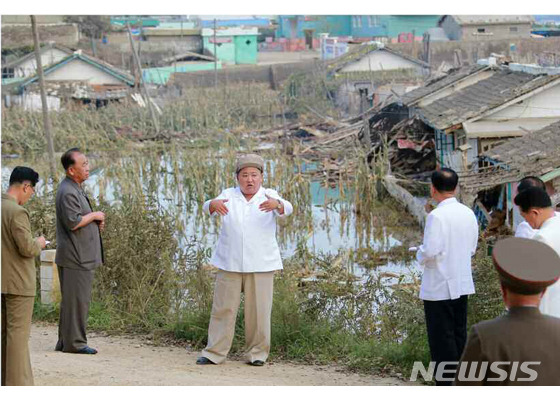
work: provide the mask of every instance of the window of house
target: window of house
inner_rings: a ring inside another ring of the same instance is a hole
[[[2,71],[2,79],[12,78],[16,77],[15,76],[14,68],[3,68]]]
[[[353,19],[353,27],[356,28],[361,28],[362,26],[362,17],[360,16],[354,16]]]
[[[377,16],[369,16],[368,19],[368,23],[369,27],[374,27],[379,26],[379,17]]]
[[[485,29],[486,28],[478,28],[477,31],[479,33],[484,33],[486,32]]]
[[[518,27],[509,27],[509,30],[511,33],[518,32]]]

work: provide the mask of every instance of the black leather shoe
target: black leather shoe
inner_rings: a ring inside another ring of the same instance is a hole
[[[99,352],[95,349],[88,346],[85,347],[77,351],[76,354],[84,354],[93,355],[98,353]]]
[[[248,362],[249,365],[254,366],[259,366],[259,367],[264,365],[265,363],[264,361],[260,360],[254,360],[256,361]]]
[[[196,362],[197,365],[214,365],[217,363],[215,363],[209,359],[205,357],[199,357]]]

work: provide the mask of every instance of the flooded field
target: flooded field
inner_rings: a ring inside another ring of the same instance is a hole
[[[364,202],[364,188],[359,187],[354,177],[341,177],[336,185],[326,185],[324,181],[307,173],[316,170],[316,164],[305,160],[286,156],[273,149],[262,155],[267,159],[263,186],[277,189],[281,195],[293,203],[295,210],[291,217],[280,223],[278,236],[283,257],[288,258],[299,252],[337,256],[355,275],[360,276],[370,269],[402,273],[409,269],[417,270],[416,262],[405,252],[408,247],[419,244],[421,233],[408,216],[388,198]],[[171,146],[161,150],[114,156],[106,155],[90,155],[90,177],[85,184],[89,193],[98,200],[115,206],[122,202],[124,196],[140,196],[155,206],[163,209],[175,219],[176,237],[182,245],[193,238],[202,246],[212,249],[216,243],[220,220],[201,214],[203,202],[218,195],[222,189],[235,185],[234,167],[237,144],[227,144],[221,148],[181,149]],[[43,178],[47,173],[46,161],[40,159],[4,158],[2,169],[2,187],[6,187],[11,170],[16,164],[34,167]],[[40,180],[37,190],[37,202],[53,189]],[[59,178],[63,176],[61,167]]]

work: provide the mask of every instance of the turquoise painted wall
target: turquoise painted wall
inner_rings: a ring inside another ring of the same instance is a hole
[[[220,61],[231,64],[235,64],[235,44],[232,39],[231,43],[216,43],[216,56]],[[214,54],[214,43],[210,43],[211,36],[203,36],[203,48],[207,50],[212,54]],[[220,38],[225,38],[227,37],[221,36]]]
[[[257,40],[257,35],[237,35],[233,36],[218,36],[218,39],[231,39],[231,43],[217,43],[216,48],[217,58],[221,61],[231,64],[256,64],[258,47]],[[203,36],[203,47],[212,54],[214,53],[214,43],[209,42],[212,36]]]
[[[397,38],[399,33],[410,33],[415,30],[415,36],[422,36],[427,29],[437,26],[437,22],[440,16],[434,15],[378,15],[375,24],[371,24],[368,15],[357,16],[343,15],[321,16],[282,15],[278,17],[278,27],[276,32],[276,36],[290,39],[300,38],[304,38],[304,29],[311,29],[315,30],[314,34],[317,38],[319,33],[328,33],[332,36],[348,36],[361,37],[384,36],[392,38]],[[360,18],[361,24],[356,24],[355,18]]]
[[[415,36],[422,36],[424,32],[430,28],[437,27],[437,23],[440,16],[436,15],[391,15],[386,17],[387,35],[392,38],[398,37],[399,33],[412,33],[413,29],[415,32]]]
[[[172,73],[177,72],[190,72],[208,70],[213,70],[215,66],[213,62],[209,62],[205,63],[200,63],[177,66],[163,67],[144,69],[143,72],[143,78],[146,83],[153,84],[165,85],[168,81]],[[222,69],[222,63],[217,61],[217,69]]]
[[[304,30],[308,29],[313,30],[314,37],[319,37],[319,33],[328,33],[332,36],[351,36],[351,27],[350,16],[344,15],[320,16],[286,15],[282,15],[278,17],[278,27],[275,36],[290,39],[305,38]]]
[[[257,64],[257,35],[240,35],[234,37],[235,49],[235,60],[236,64]]]

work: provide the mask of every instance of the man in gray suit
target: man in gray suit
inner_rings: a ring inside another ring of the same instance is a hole
[[[493,251],[493,261],[500,278],[503,298],[508,310],[506,314],[489,321],[484,321],[473,326],[461,359],[455,381],[456,385],[560,385],[560,319],[539,313],[539,305],[542,297],[547,288],[560,278],[560,258],[550,246],[540,242],[524,238],[508,238],[498,242]],[[473,373],[477,378],[469,382],[464,379]]]
[[[63,154],[61,161],[66,173],[66,177],[59,185],[56,196],[56,221],[57,249],[55,261],[58,267],[62,297],[60,309],[59,330],[59,338],[54,350],[72,353],[89,354],[97,354],[96,350],[87,345],[86,331],[94,274],[95,269],[103,263],[103,252],[100,232],[104,229],[105,215],[101,212],[93,212],[88,198],[82,187],[82,183],[89,177],[89,165],[87,157],[77,148],[72,148]]]

